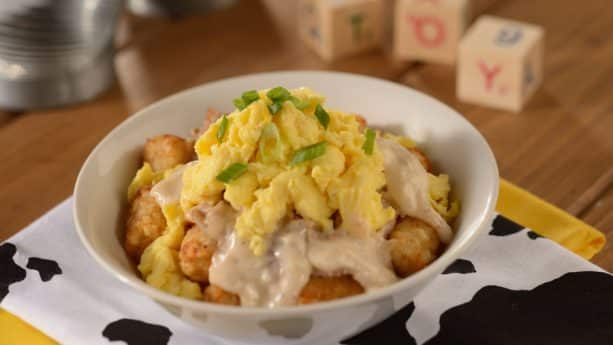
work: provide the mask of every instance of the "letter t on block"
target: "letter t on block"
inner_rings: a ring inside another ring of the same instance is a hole
[[[539,27],[532,25],[489,16],[482,16],[469,30],[460,43],[457,76],[457,96],[461,100],[516,112],[520,111],[528,99],[536,90],[542,81],[544,31]]]
[[[383,34],[383,0],[299,0],[298,5],[298,23],[300,36],[304,43],[326,60],[332,60],[360,53],[380,46]]]
[[[458,44],[468,24],[469,18],[469,0],[397,0],[396,4],[394,38],[394,54],[399,58],[403,59],[428,61],[448,64],[452,64],[456,62]]]

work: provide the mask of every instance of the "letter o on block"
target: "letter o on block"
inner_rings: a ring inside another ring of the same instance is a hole
[[[469,0],[397,0],[394,24],[394,55],[401,59],[416,60],[449,64],[456,62],[458,44],[468,24],[469,16]]]

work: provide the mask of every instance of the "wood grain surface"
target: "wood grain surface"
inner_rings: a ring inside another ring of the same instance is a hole
[[[221,78],[256,72],[293,69],[337,70],[370,75],[402,83],[430,94],[457,109],[483,133],[494,150],[503,177],[582,219],[605,233],[613,241],[613,43],[613,13],[610,0],[542,0],[538,1],[478,0],[479,9],[486,13],[538,24],[546,29],[545,82],[523,112],[515,114],[462,103],[455,98],[455,71],[453,67],[396,61],[388,53],[389,47],[332,63],[326,63],[302,45],[297,36],[295,1],[273,0],[245,0],[226,10],[179,19],[143,19],[126,15],[120,23],[116,40],[118,49],[116,57],[117,84],[93,101],[67,107],[16,114],[0,112],[0,240],[6,239],[69,195],[81,164],[98,141],[117,124],[148,104],[185,88]],[[606,270],[613,271],[613,251],[607,248],[593,260]]]

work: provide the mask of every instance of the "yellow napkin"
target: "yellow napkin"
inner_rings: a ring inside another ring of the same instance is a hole
[[[501,180],[499,198],[497,206],[498,212],[513,221],[527,227],[540,234],[559,243],[563,246],[586,259],[590,259],[603,248],[605,241],[604,235],[599,231],[550,204],[505,180]],[[24,344],[35,345],[53,345],[57,343],[19,318],[4,310],[0,309],[0,345]]]
[[[499,198],[497,205],[497,211],[505,217],[542,235],[560,244],[575,253],[589,260],[602,249],[606,241],[605,236],[599,231],[569,214],[505,180],[501,178]]]

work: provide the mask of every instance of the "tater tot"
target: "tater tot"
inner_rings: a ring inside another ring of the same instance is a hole
[[[124,247],[129,256],[138,261],[142,253],[147,246],[163,233],[166,227],[166,221],[161,209],[155,199],[150,193],[150,188],[146,187],[140,189],[134,199],[131,203],[126,228]]]
[[[364,291],[363,287],[349,275],[342,275],[344,276],[330,277],[311,276],[309,280],[302,290],[298,298],[298,304],[309,304],[332,300],[340,298],[347,297],[363,293]]]
[[[240,306],[240,299],[238,295],[229,292],[215,285],[209,285],[204,289],[203,297],[204,301],[217,304],[231,305]]]
[[[211,259],[216,248],[215,244],[207,239],[200,227],[195,226],[186,232],[186,233],[181,244],[179,255],[180,268],[185,275],[191,280],[203,283],[208,283],[208,274],[211,263]]]
[[[175,166],[189,162],[193,157],[193,147],[184,139],[173,135],[165,134],[149,138],[146,142],[144,148],[144,160],[149,163],[150,163],[154,171],[161,171],[175,167]]]
[[[356,119],[359,125],[360,130],[363,131],[367,126],[367,122],[365,118],[359,115],[356,115]]]
[[[216,122],[216,121],[224,114],[220,112],[213,108],[208,108],[207,111],[205,118],[201,127],[200,128],[196,128],[191,131],[191,136],[195,139],[196,139],[206,131],[212,123]]]
[[[202,126],[201,131],[202,133],[207,130],[210,125],[218,120],[223,114],[223,113],[213,108],[208,108],[207,111],[205,119]]]
[[[440,242],[437,233],[431,226],[420,220],[412,218],[404,218],[394,229],[391,233],[389,241],[393,267],[397,274],[401,277],[405,277],[423,268],[435,259],[439,250]]]
[[[424,153],[424,152],[417,148],[411,148],[410,151],[415,154],[426,171],[431,172],[432,172],[432,165],[430,161]]]

